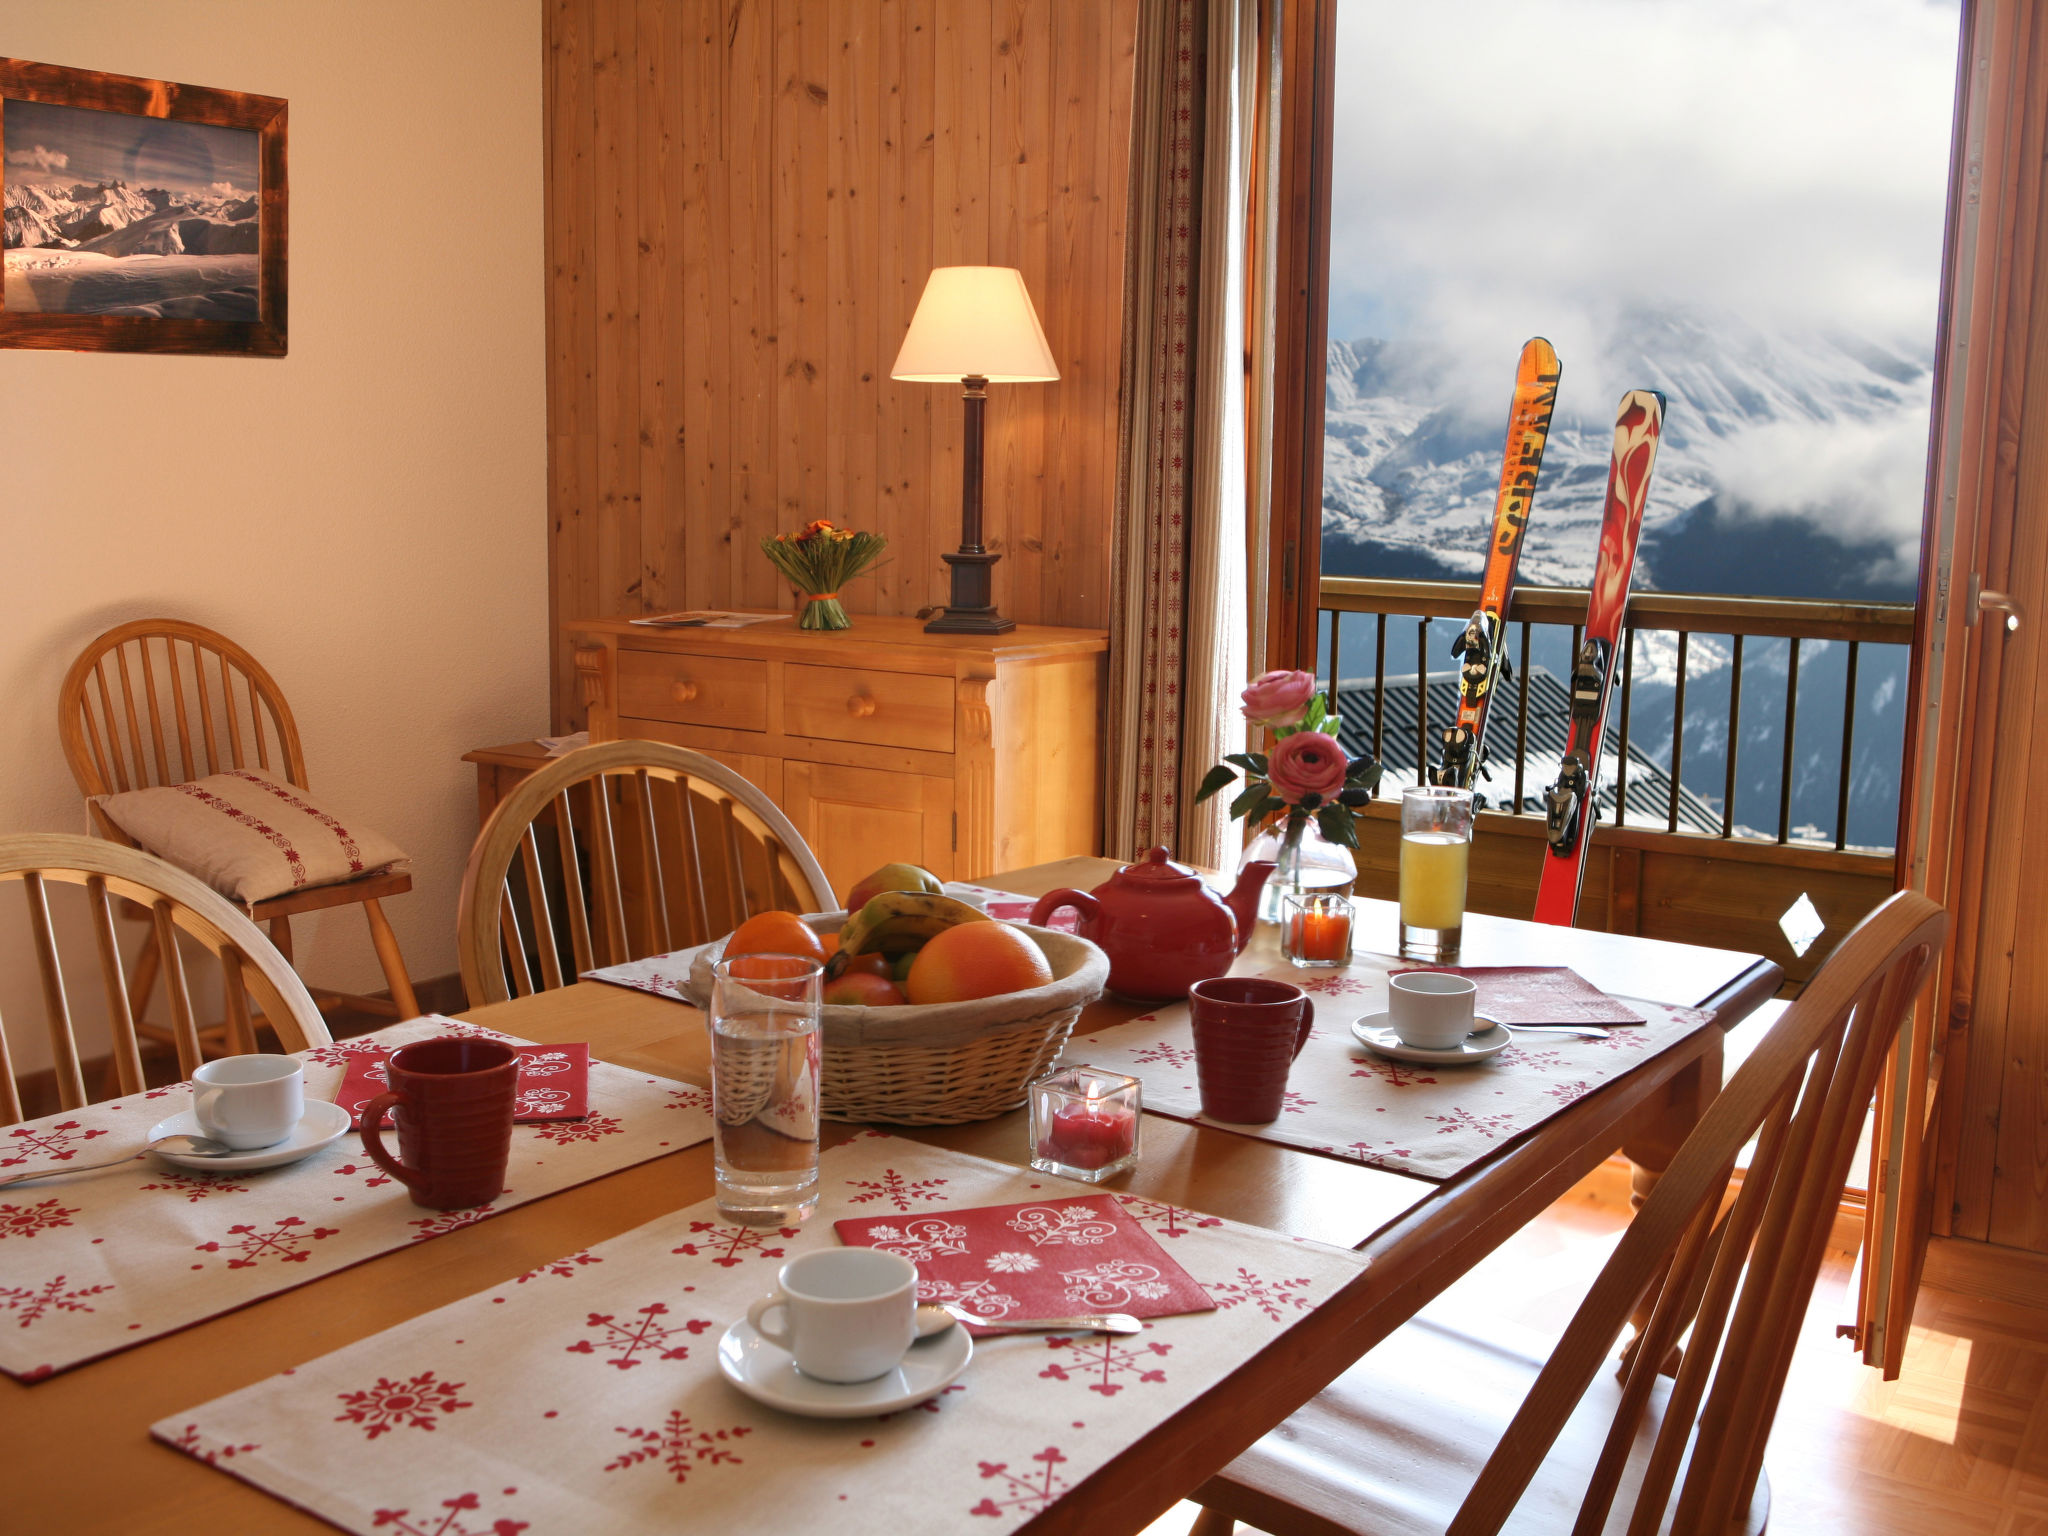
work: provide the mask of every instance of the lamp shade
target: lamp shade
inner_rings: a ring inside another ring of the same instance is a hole
[[[1040,382],[1057,380],[1059,375],[1020,271],[1011,267],[953,266],[933,269],[890,375],[904,381],[946,383],[977,375],[994,382]]]

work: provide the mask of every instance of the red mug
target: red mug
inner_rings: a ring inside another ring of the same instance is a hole
[[[503,1191],[513,1120],[519,1056],[511,1047],[493,1041],[449,1037],[408,1044],[391,1053],[387,1063],[389,1089],[364,1107],[359,1128],[365,1151],[383,1170],[408,1187],[413,1203],[429,1209],[450,1210],[487,1204]],[[386,1110],[394,1111],[400,1155],[395,1161],[382,1145],[381,1128]]]
[[[1252,977],[1218,977],[1196,983],[1189,992],[1201,1110],[1208,1117],[1233,1124],[1264,1124],[1281,1113],[1289,1070],[1310,1037],[1314,1016],[1312,1000],[1299,988],[1288,983]]]

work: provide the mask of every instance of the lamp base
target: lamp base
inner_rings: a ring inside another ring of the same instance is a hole
[[[953,593],[944,611],[924,625],[927,633],[997,634],[1010,632],[1017,627],[1016,620],[999,615],[992,601],[992,566],[1002,557],[987,551],[964,548],[940,556],[951,568]]]

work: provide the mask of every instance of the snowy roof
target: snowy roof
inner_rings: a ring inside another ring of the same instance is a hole
[[[1541,817],[1543,793],[1556,778],[1569,736],[1570,702],[1565,683],[1544,667],[1529,670],[1526,746],[1521,813]],[[1423,781],[1417,772],[1417,683],[1413,675],[1387,680],[1382,730],[1382,799]],[[1519,683],[1504,681],[1487,725],[1489,777],[1483,774],[1477,786],[1488,808],[1512,811]],[[1628,825],[1659,829],[1667,828],[1671,788],[1669,774],[1631,740],[1626,785]],[[1351,756],[1371,753],[1376,685],[1371,678],[1338,680],[1338,712],[1343,720],[1339,741]],[[1447,670],[1427,675],[1429,761],[1436,760],[1441,732],[1455,718],[1458,672]],[[1719,836],[1722,822],[1717,808],[1681,784],[1678,797],[1678,825],[1681,830]],[[1604,732],[1596,795],[1600,822],[1612,825],[1618,769],[1614,731]]]

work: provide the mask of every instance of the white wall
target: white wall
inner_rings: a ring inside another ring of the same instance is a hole
[[[541,34],[539,7],[515,0],[0,0],[0,53],[31,60],[260,93],[289,99],[290,356],[274,360],[0,350],[0,832],[85,829],[79,799],[57,743],[55,700],[64,668],[90,638],[127,618],[173,614],[219,629],[247,646],[276,676],[298,715],[313,789],[390,833],[415,858],[415,892],[386,903],[415,978],[453,972],[456,887],[476,825],[473,770],[458,758],[471,747],[521,739],[547,729]],[[300,970],[314,982],[367,991],[382,986],[358,907],[295,923]],[[15,893],[0,888],[0,1016],[35,1065],[38,1003]]]

